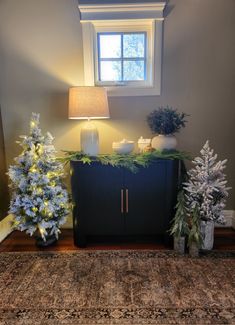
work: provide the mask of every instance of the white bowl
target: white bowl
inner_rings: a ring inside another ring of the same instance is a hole
[[[134,148],[134,141],[128,141],[126,142],[113,142],[112,147],[114,152],[118,154],[128,154],[132,152]]]

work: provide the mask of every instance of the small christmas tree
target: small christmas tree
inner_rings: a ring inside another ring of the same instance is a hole
[[[23,140],[19,143],[23,149],[22,153],[15,159],[16,165],[10,167],[8,173],[11,182],[10,187],[13,190],[9,213],[14,214],[14,220],[13,227],[21,231],[25,231],[32,236],[34,232],[38,231],[43,240],[46,240],[47,235],[54,235],[58,238],[59,231],[60,226],[65,223],[69,210],[69,201],[68,194],[62,183],[62,179],[64,175],[62,164],[56,160],[55,153],[55,149],[52,144],[53,138],[50,133],[43,135],[39,127],[39,114],[33,113],[30,125],[30,136],[20,136]]]
[[[193,161],[194,167],[188,172],[189,178],[188,182],[186,184],[185,182],[186,200],[189,212],[197,210],[199,219],[207,221],[211,220],[220,223],[224,223],[223,210],[225,206],[226,199],[228,196],[228,188],[226,185],[225,174],[223,173],[227,160],[220,161],[216,162],[217,156],[209,146],[209,141],[207,141],[200,152],[202,157],[196,157]]]

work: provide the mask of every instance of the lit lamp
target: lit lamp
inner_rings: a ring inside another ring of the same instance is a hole
[[[110,117],[108,104],[107,95],[105,88],[99,87],[84,86],[82,87],[71,87],[69,90],[69,119],[87,119],[89,122],[85,123],[81,130],[80,138],[81,144],[81,150],[86,154],[92,156],[98,155],[99,151],[99,136],[98,131],[94,123],[89,120],[94,119],[102,119]]]

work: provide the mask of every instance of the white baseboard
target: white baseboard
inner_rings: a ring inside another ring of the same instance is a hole
[[[13,216],[12,215],[8,215],[8,216],[4,218],[4,219],[0,221],[0,242],[2,242],[13,230],[11,226],[11,223],[13,219]]]
[[[218,224],[216,222],[215,227],[233,227],[231,228],[235,229],[235,210],[224,210],[225,223],[224,225]],[[69,215],[67,221],[61,228],[64,229],[72,229],[73,227],[73,219],[72,215]]]
[[[235,229],[235,210],[224,210],[225,223],[224,225],[218,224],[216,222],[215,227],[233,227],[231,228]],[[72,229],[73,227],[73,218],[71,214],[68,217],[67,222],[60,228],[65,229]]]
[[[73,218],[71,214],[70,214],[67,219],[66,223],[60,227],[62,228],[60,229],[73,229]]]
[[[11,225],[11,224],[13,217],[12,215],[9,215],[0,221],[0,243],[13,231]],[[225,225],[217,224],[214,226],[219,227],[233,227],[231,228],[235,229],[235,210],[225,210],[224,213],[225,218],[226,222]],[[70,215],[67,220],[66,224],[65,224],[61,227],[64,229],[72,229],[73,227],[73,225],[72,216]]]
[[[235,211],[234,211],[232,219],[232,228],[235,229]]]
[[[231,228],[235,229],[235,211],[233,210],[224,210],[225,224],[223,225],[219,224],[215,224],[215,227],[233,227]]]

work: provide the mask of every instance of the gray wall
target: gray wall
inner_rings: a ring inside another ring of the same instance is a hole
[[[1,106],[0,108],[0,220],[4,218],[6,216],[8,208],[9,200],[8,189],[6,173],[6,164],[5,157],[4,140],[2,123],[1,112]]]
[[[142,135],[148,137],[150,133],[145,121],[147,114],[160,105],[171,105],[191,115],[187,127],[178,135],[179,147],[196,155],[206,140],[210,140],[211,145],[222,159],[228,158],[227,174],[230,186],[235,186],[235,177],[234,128],[235,116],[234,112],[235,94],[234,84],[235,78],[235,44],[234,40],[235,24],[235,0],[171,0],[170,4],[172,10],[166,18],[164,25],[164,43],[162,85],[162,96],[144,97],[121,97],[109,99],[111,114],[111,120],[97,122],[100,133],[102,152],[111,152],[111,142],[125,138],[136,140]],[[8,165],[13,162],[13,157],[19,153],[19,148],[15,142],[19,135],[27,133],[29,119],[32,111],[41,112],[41,123],[43,130],[49,130],[55,137],[56,149],[79,149],[79,133],[82,122],[67,120],[67,95],[70,85],[83,85],[82,35],[76,0],[0,0],[0,11],[1,63],[2,69],[0,76],[1,101],[7,158]],[[235,209],[234,189],[230,194],[227,209]]]

